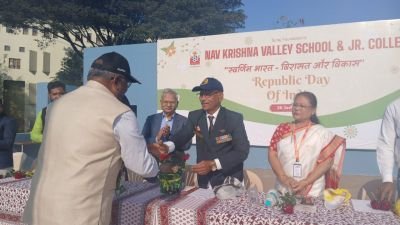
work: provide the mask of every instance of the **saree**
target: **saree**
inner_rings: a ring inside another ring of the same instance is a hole
[[[322,195],[324,189],[329,188],[338,188],[341,175],[345,149],[345,139],[336,135],[321,125],[317,124],[313,124],[293,130],[290,123],[285,123],[278,126],[271,140],[269,151],[277,151],[278,158],[286,175],[292,177],[296,180],[300,180],[304,179],[321,163],[330,158],[333,158],[333,164],[329,170],[322,176],[309,185],[307,187],[301,194],[305,196],[310,196],[317,197]],[[296,147],[298,152],[297,156],[302,170],[301,176],[294,177],[294,165],[296,162],[296,155],[295,151]],[[276,188],[283,193],[290,191],[277,180]]]

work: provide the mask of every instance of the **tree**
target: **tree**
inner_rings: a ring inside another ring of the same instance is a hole
[[[60,71],[56,73],[56,79],[61,81],[67,84],[78,86],[82,85],[83,63],[82,58],[74,51],[70,48],[66,49],[65,48],[66,54],[66,55],[63,59],[62,63],[62,67]]]
[[[241,0],[114,0],[110,1],[102,0],[0,0],[0,24],[12,27],[28,27],[35,28],[46,34],[53,34],[45,37],[49,42],[55,37],[66,40],[74,51],[81,56],[84,48],[91,47],[141,43],[149,41],[153,42],[159,39],[186,37],[234,32],[236,28],[240,28],[244,26],[245,15],[241,8],[242,4]]]

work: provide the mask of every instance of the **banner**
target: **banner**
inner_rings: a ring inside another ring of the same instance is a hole
[[[251,144],[258,146],[267,146],[276,127],[279,123],[292,121],[291,106],[295,94],[301,91],[309,91],[314,93],[318,100],[317,114],[323,125],[335,133],[347,139],[347,147],[353,149],[375,149],[382,116],[386,106],[400,95],[400,20],[365,22],[253,32],[174,39],[159,40],[157,46],[157,79],[159,92],[165,88],[175,89],[180,95],[179,111],[186,115],[188,111],[201,108],[197,95],[190,90],[200,84],[205,77],[214,77],[221,81],[224,87],[224,106],[244,115],[246,128]]]

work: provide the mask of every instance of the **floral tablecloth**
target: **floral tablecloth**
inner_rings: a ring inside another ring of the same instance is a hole
[[[0,179],[0,224],[5,221],[13,222],[17,225],[20,220],[25,206],[29,196],[29,192],[31,180],[30,178],[26,178],[17,180],[12,177],[8,178]]]
[[[290,215],[284,214],[279,210],[274,208],[268,208],[260,204],[250,203],[245,195],[233,200],[219,200],[214,197],[204,197],[195,194],[203,190],[198,189],[194,189],[177,196],[159,196],[155,187],[149,194],[146,208],[144,225],[215,225],[238,224],[242,225],[275,224],[310,225],[316,224],[333,225],[357,225],[376,224],[383,225],[396,224],[400,225],[400,218],[392,213],[367,213],[354,211],[353,207],[351,203],[334,210],[329,210],[324,207],[322,199],[317,199],[315,203],[315,212],[310,212],[297,210],[294,214]],[[126,210],[121,213],[121,218],[131,218],[132,211]],[[138,220],[128,220],[128,219],[119,224],[143,224]],[[133,195],[126,204],[135,204],[137,198]],[[265,193],[259,193],[259,200],[265,199]]]
[[[157,184],[145,183],[130,183],[126,185],[127,190],[114,200],[113,204],[112,221],[111,225],[133,225],[137,224],[156,225],[214,225],[237,224],[245,225],[266,224],[282,224],[305,225],[321,224],[328,225],[332,224],[343,225],[364,225],[368,224],[391,225],[400,224],[400,218],[391,213],[370,213],[354,211],[353,206],[350,204],[335,210],[328,210],[323,206],[323,202],[320,198],[315,201],[316,207],[316,211],[312,212],[300,211],[295,210],[295,214],[289,215],[283,214],[279,210],[265,207],[260,204],[250,203],[246,195],[233,200],[219,200],[212,195],[212,193],[207,195],[205,190],[196,188],[185,190],[180,194],[168,196],[160,194],[160,190]],[[30,179],[15,180],[12,178],[0,179],[0,225],[20,224],[20,219],[29,194]],[[259,200],[265,199],[265,193],[259,193]]]

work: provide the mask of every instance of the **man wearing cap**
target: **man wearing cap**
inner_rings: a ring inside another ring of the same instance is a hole
[[[145,177],[153,177],[159,172],[156,160],[148,152],[145,141],[139,130],[136,118],[131,109],[120,101],[124,95],[131,83],[140,83],[131,75],[128,61],[122,56],[114,51],[98,57],[92,64],[88,76],[87,84],[65,95],[50,106],[47,113],[47,124],[44,131],[45,135],[39,152],[37,170],[32,180],[30,195],[24,213],[24,222],[31,225],[53,225],[57,224],[92,225],[98,224],[105,225],[110,225],[112,203],[118,174],[123,162],[127,168]]]
[[[209,77],[204,80],[200,85],[193,88],[193,92],[199,92],[199,98],[202,109],[189,112],[188,121],[185,126],[175,135],[171,135],[170,139],[173,143],[171,147],[179,149],[182,146],[196,134],[197,164],[192,167],[193,172],[198,173],[198,183],[200,188],[208,188],[209,184],[213,187],[221,185],[228,176],[234,177],[242,181],[243,179],[243,163],[247,158],[249,151],[249,143],[245,129],[242,115],[236,112],[231,111],[221,106],[223,98],[223,86],[217,79]]]

